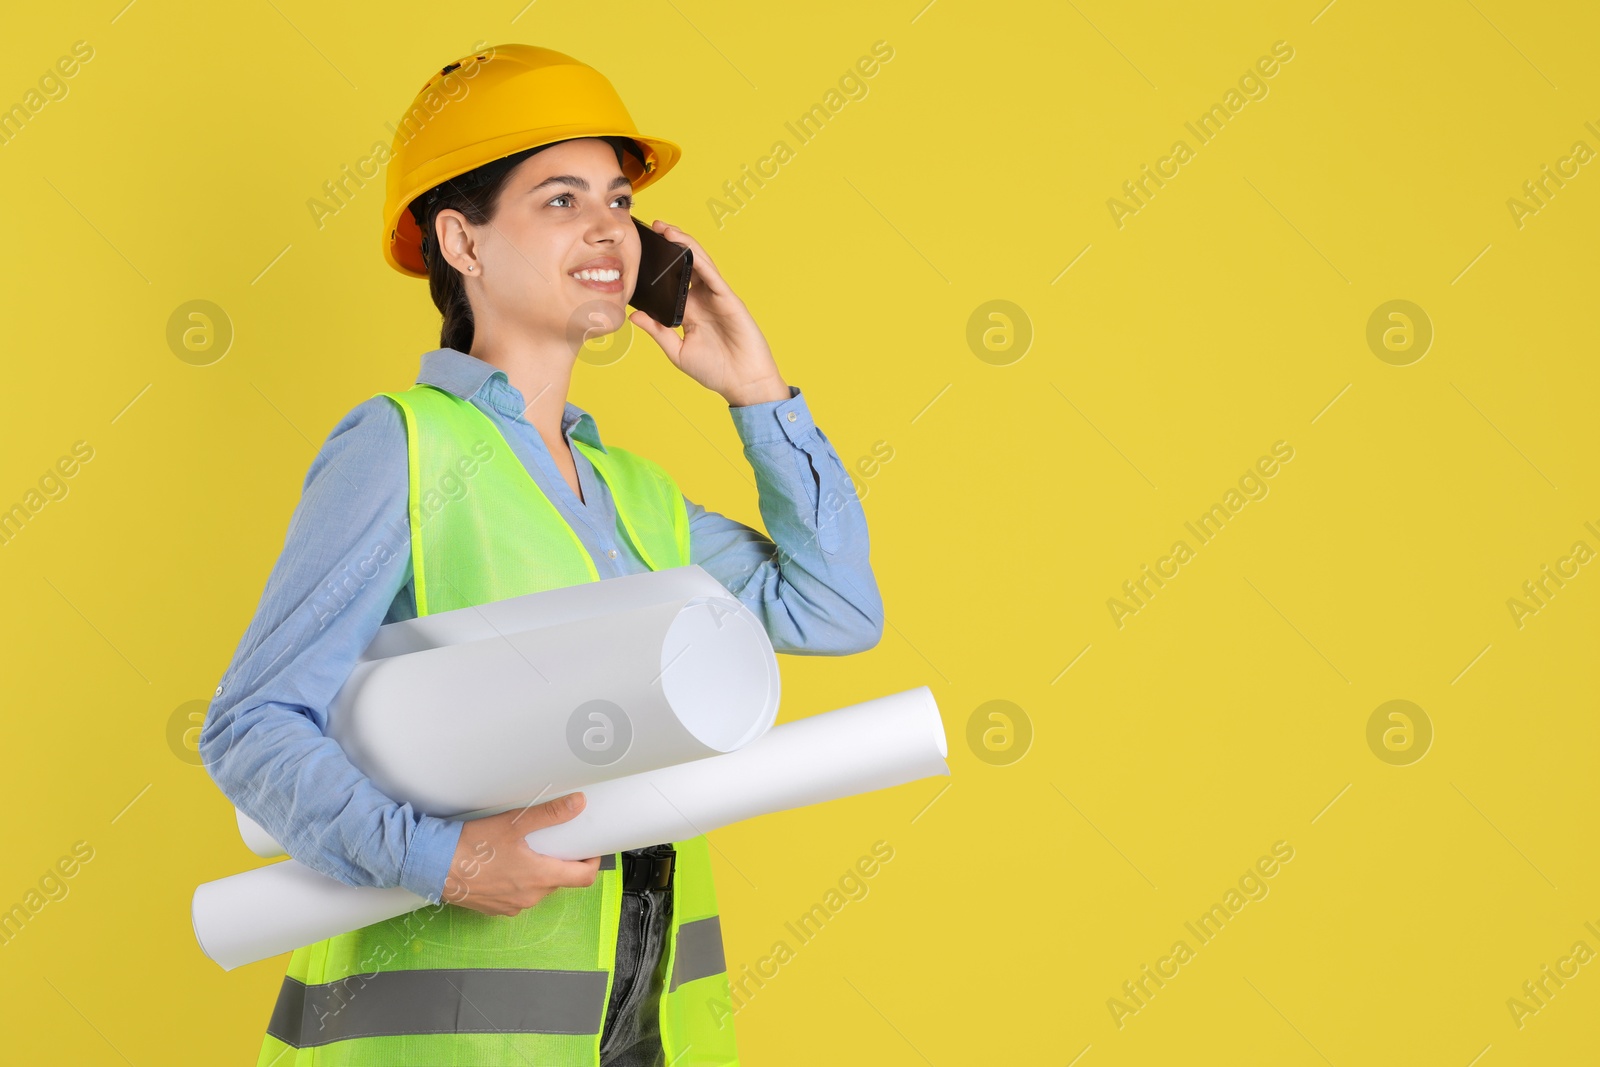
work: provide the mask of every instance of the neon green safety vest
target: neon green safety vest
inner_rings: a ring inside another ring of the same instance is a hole
[[[559,888],[515,917],[489,915],[444,902],[294,950],[261,1051],[257,1067],[552,1065],[556,1067],[596,1067],[612,982],[622,895],[619,854],[603,857],[593,886]],[[406,392],[384,392],[403,412],[408,440],[409,512],[416,607],[420,615],[599,579],[590,555],[484,413],[450,392],[420,383]],[[672,908],[659,1021],[666,1062],[674,1067],[724,1067],[738,1064],[729,989],[707,841],[702,835],[673,843]],[[652,571],[690,563],[687,513],[677,485],[658,464],[614,446],[602,449],[575,440],[610,489],[628,538]]]

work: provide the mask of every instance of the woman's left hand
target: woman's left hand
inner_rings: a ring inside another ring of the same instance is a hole
[[[766,340],[741,299],[734,294],[699,243],[677,227],[655,219],[651,228],[671,241],[688,248],[693,255],[692,280],[687,297],[681,334],[637,309],[628,318],[655,340],[675,366],[705,387],[719,393],[732,407],[789,398],[789,388],[782,378]]]

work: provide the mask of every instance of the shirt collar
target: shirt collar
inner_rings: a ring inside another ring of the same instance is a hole
[[[441,388],[469,401],[481,392],[486,403],[508,419],[524,418],[525,402],[521,394],[510,382],[504,371],[478,358],[451,348],[440,348],[423,354],[416,382]],[[567,400],[561,422],[562,436],[589,444],[607,453],[593,415]]]

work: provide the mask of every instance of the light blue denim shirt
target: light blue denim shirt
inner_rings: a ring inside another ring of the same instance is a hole
[[[381,623],[416,617],[409,544],[407,448],[403,419],[390,399],[373,395],[340,419],[311,465],[282,550],[268,578],[260,604],[215,692],[198,745],[209,774],[229,800],[282,844],[291,857],[348,885],[405,888],[433,902],[441,899],[462,823],[428,815],[383,794],[327,734],[329,705]],[[761,619],[776,651],[796,654],[845,655],[874,647],[882,634],[883,606],[870,565],[865,516],[840,458],[812,417],[797,386],[786,399],[728,409],[756,478],[760,514],[769,535],[687,500],[692,558]],[[603,448],[594,417],[568,401],[562,420],[584,499],[573,495],[536,428],[524,418],[525,400],[502,371],[466,353],[444,347],[424,354],[418,379],[468,399],[493,420],[519,459],[588,549],[602,579],[648,570],[619,526],[611,495],[573,439]]]

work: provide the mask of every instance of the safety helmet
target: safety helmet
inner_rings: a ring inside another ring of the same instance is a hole
[[[567,55],[546,48],[514,43],[484,49],[446,65],[423,86],[397,127],[387,168],[382,247],[386,261],[402,273],[422,279],[428,276],[421,249],[422,235],[410,208],[413,201],[444,181],[524,150],[580,137],[626,137],[639,147],[639,159],[622,152],[623,170],[637,192],[655,182],[676,163],[682,152],[674,142],[640,135],[612,84],[595,69]]]

